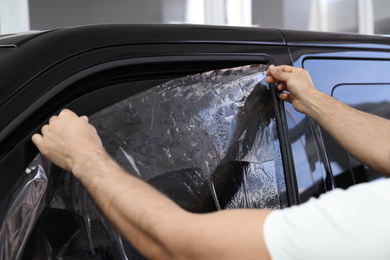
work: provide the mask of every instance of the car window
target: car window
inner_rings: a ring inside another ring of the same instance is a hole
[[[388,118],[390,111],[390,107],[387,106],[388,100],[387,95],[390,84],[390,80],[388,76],[388,71],[390,71],[390,61],[386,60],[350,59],[308,59],[304,61],[304,66],[310,73],[312,77],[314,85],[320,90],[351,106],[363,111]],[[358,162],[351,156],[325,131],[321,128],[321,136],[317,139],[324,142],[327,154],[329,172],[333,173],[335,187],[346,188],[357,183],[371,181],[381,177],[379,173]],[[311,121],[315,129],[319,129],[315,122]],[[368,68],[376,68],[370,69],[368,73]]]
[[[339,85],[334,88],[332,95],[337,99],[359,110],[389,119],[390,119],[390,84],[376,84],[368,85],[364,84],[360,85],[350,84],[352,85]],[[339,165],[337,161],[333,162],[332,167],[336,173],[335,177],[336,183],[340,186],[349,186],[358,183],[371,181],[384,177],[383,175],[369,167],[362,164],[344,151],[343,151],[348,159],[350,171],[348,173],[344,173],[343,168],[345,167]],[[334,151],[336,154],[338,151]]]
[[[284,174],[276,122],[275,104],[272,98],[272,90],[264,81],[266,66],[258,65],[207,72],[170,81],[123,99],[96,112],[90,117],[90,121],[97,129],[106,149],[125,169],[159,189],[183,208],[195,212],[208,212],[217,210],[242,207],[279,208],[286,206]],[[30,165],[11,201],[1,232],[2,242],[12,237],[15,248],[25,248],[24,258],[34,255],[47,254],[47,247],[51,248],[50,257],[106,257],[138,259],[139,255],[110,228],[101,216],[78,181],[70,174],[59,169],[38,156]],[[10,217],[20,216],[20,223],[10,223]],[[29,201],[28,209],[22,207],[27,197]],[[121,84],[120,88],[125,88],[127,84]],[[37,223],[32,230],[31,223]],[[66,230],[60,226],[69,226]],[[83,102],[82,98],[76,102]]]
[[[323,167],[319,157],[319,152],[317,149],[318,145],[314,137],[315,133],[310,122],[306,116],[296,111],[290,103],[285,103],[285,109],[286,117],[289,129],[289,135],[294,157],[293,158],[296,175],[296,179],[299,196],[298,204],[306,201],[313,197],[317,197],[328,190],[327,178],[323,171]]]
[[[95,124],[106,148],[127,170],[168,192],[181,190],[181,194],[169,194],[178,201],[189,200],[180,202],[187,210],[205,212],[228,207],[280,207],[280,201],[276,184],[275,157],[280,157],[279,144],[276,137],[275,112],[270,89],[266,85],[258,83],[252,79],[248,80],[240,76],[240,84],[235,83],[237,75],[256,72],[257,68],[243,67],[250,70],[222,70],[173,81],[115,104],[91,116],[91,123]],[[202,201],[209,201],[207,205],[197,205],[191,208],[193,196],[202,196]],[[267,195],[262,194],[263,187],[275,187],[267,191]],[[186,197],[183,190],[187,190],[189,193]],[[242,176],[234,176],[239,171]],[[259,185],[252,187],[257,181]],[[246,178],[256,178],[250,181]],[[210,185],[215,186],[211,190]],[[163,187],[168,184],[169,188]]]
[[[42,124],[61,109],[65,107],[70,109],[81,115],[90,115],[114,103],[168,81],[174,79],[207,71],[229,67],[236,67],[255,63],[269,63],[269,58],[262,56],[207,56],[178,56],[150,57],[139,59],[132,59],[118,60],[91,66],[87,69],[71,73],[71,76],[64,79],[62,72],[78,66],[66,66],[55,71],[49,71],[30,86],[26,86],[26,89],[35,89],[35,87],[41,87],[49,89],[42,93],[38,91],[42,96],[21,113],[15,115],[13,121],[6,126],[0,133],[0,174],[2,178],[0,185],[0,201],[3,201],[5,197],[11,190],[19,177],[36,155],[37,150],[31,141],[31,134],[38,131]],[[28,103],[22,95],[22,99],[12,101],[13,104],[30,104],[34,99],[30,98]],[[0,223],[5,215],[0,202]],[[4,109],[2,115],[9,115],[8,109]]]

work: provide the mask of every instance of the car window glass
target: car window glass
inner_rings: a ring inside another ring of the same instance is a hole
[[[390,61],[386,60],[350,59],[306,59],[303,64],[304,68],[308,70],[317,89],[323,92],[333,96],[341,101],[358,109],[371,113],[386,117],[390,113],[390,109],[386,106],[387,100],[387,89],[389,85],[389,81]],[[359,163],[353,158],[325,131],[321,128],[321,136],[317,141],[324,142],[328,160],[328,169],[334,175],[335,187],[346,188],[357,183],[369,181],[377,178],[381,175],[366,166]],[[313,121],[314,128],[319,129],[317,124]]]
[[[276,136],[275,111],[270,89],[263,83],[253,77],[259,68],[241,67],[240,69],[222,70],[201,74],[201,78],[191,77],[171,82],[116,104],[99,112],[91,117],[91,122],[95,124],[106,148],[123,167],[162,190],[188,210],[198,212],[206,212],[222,208],[241,207],[268,207],[273,208],[281,206],[277,184],[275,159],[280,152],[278,140]],[[236,75],[240,75],[240,84],[236,83]],[[249,72],[252,77],[244,78]],[[179,189],[181,194],[174,194]],[[265,76],[261,73],[260,80]],[[250,182],[247,178],[254,178]],[[205,204],[199,204],[199,200]]]
[[[337,99],[359,110],[389,119],[390,119],[390,84],[381,84],[365,85],[367,84],[357,85],[352,84],[350,85],[340,85],[334,88],[332,95]],[[346,152],[352,173],[350,180],[355,183],[366,182],[381,178],[385,178],[380,173],[372,169],[367,166],[363,165],[347,153]],[[331,167],[335,169],[334,173],[342,173],[342,167],[338,166],[338,162],[334,162]],[[335,175],[336,183],[340,182],[338,179],[338,175]]]
[[[334,87],[341,84],[365,84],[388,83],[389,81],[388,71],[390,71],[390,61],[386,60],[344,59],[305,59],[303,65],[304,68],[308,70],[312,78],[314,84],[316,88],[330,95]],[[376,69],[369,69],[374,68]]]
[[[95,125],[107,150],[125,169],[153,185],[185,209],[196,212],[207,212],[225,208],[248,207],[277,208],[285,206],[281,202],[285,192],[284,175],[275,121],[275,106],[270,96],[271,89],[263,82],[266,66],[247,66],[238,68],[214,71],[174,80],[125,99],[99,111],[90,117],[90,122]],[[101,216],[78,181],[69,173],[57,168],[38,156],[28,167],[10,204],[0,233],[3,243],[11,242],[16,251],[6,252],[14,256],[26,247],[24,257],[49,253],[46,249],[50,246],[50,257],[94,256],[106,254],[115,259],[125,258],[138,259],[137,253],[110,228]],[[58,222],[70,228],[58,227]],[[3,244],[0,252],[5,253]],[[13,223],[16,216],[19,221]],[[37,223],[32,230],[32,223]]]
[[[285,106],[286,116],[289,129],[289,133],[292,149],[294,152],[294,163],[296,174],[297,184],[299,191],[300,204],[308,200],[312,197],[317,197],[321,194],[326,191],[326,185],[325,183],[326,177],[322,170],[322,169],[318,155],[317,147],[310,122],[306,116],[294,110],[291,104],[286,103]]]

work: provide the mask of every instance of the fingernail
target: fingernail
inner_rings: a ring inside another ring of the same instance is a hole
[[[277,68],[273,65],[272,65],[268,68],[272,71],[270,72],[276,72],[277,70]]]

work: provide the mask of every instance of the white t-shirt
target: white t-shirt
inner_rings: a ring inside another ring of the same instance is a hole
[[[390,178],[370,183],[355,185],[346,190],[337,189],[322,195],[317,199],[312,198],[304,204],[272,212],[266,219],[264,225],[264,239],[272,260],[289,259],[307,259],[311,260],[316,259],[390,259]]]

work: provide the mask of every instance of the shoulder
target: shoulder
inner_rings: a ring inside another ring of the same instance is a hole
[[[390,179],[372,183],[357,185],[347,190],[336,189],[323,195],[317,199],[312,199],[301,205],[273,212],[265,219],[264,230],[264,238],[268,249],[273,259],[333,259],[344,258],[356,259],[373,258],[372,252],[383,254],[388,258],[390,257],[390,249],[386,243],[390,238],[390,226],[387,221],[390,217]],[[317,252],[325,252],[320,257]],[[381,259],[379,255],[375,259]]]

